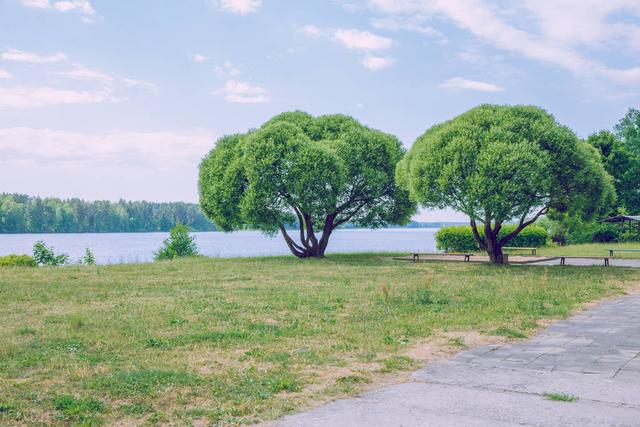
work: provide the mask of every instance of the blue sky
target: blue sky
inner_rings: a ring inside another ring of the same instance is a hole
[[[0,191],[92,199],[196,200],[197,162],[222,134],[246,131],[282,111],[300,109],[316,114],[348,113],[368,125],[397,135],[407,147],[431,125],[448,119],[480,103],[533,104],[545,108],[583,137],[602,128],[611,128],[628,108],[640,105],[640,0],[526,0],[519,2],[492,0],[158,0],[0,0]],[[450,212],[421,212],[417,219],[463,219]]]

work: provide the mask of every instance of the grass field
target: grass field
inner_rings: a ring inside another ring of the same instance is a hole
[[[0,408],[0,425],[133,424],[239,424],[268,420],[327,399],[349,395],[382,382],[395,380],[424,360],[466,347],[475,332],[492,339],[526,337],[549,319],[566,316],[585,303],[618,294],[640,282],[640,272],[631,269],[477,265],[472,263],[410,263],[390,260],[386,255],[335,255],[323,260],[298,260],[293,258],[215,259],[199,258],[153,264],[52,268],[0,268]]]

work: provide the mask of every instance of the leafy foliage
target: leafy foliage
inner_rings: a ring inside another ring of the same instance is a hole
[[[626,149],[633,154],[640,156],[640,110],[634,108],[630,108],[625,116],[616,124],[615,128],[616,135],[620,140],[624,142]]]
[[[559,220],[548,220],[543,222],[544,227],[548,230],[552,240],[560,245],[571,244],[598,243],[623,242],[637,240],[638,236],[634,226],[629,234],[627,226],[621,227],[621,225],[595,221],[583,222],[580,218],[570,217],[566,217]]]
[[[96,263],[95,257],[91,250],[88,248],[85,249],[85,253],[79,260],[79,264],[86,265],[95,265]]]
[[[70,233],[93,232],[134,232],[167,231],[178,222],[185,224],[194,230],[203,231],[215,230],[214,226],[200,211],[196,204],[178,202],[172,203],[154,203],[142,201],[131,202],[122,200],[117,202],[103,201],[85,201],[77,198],[65,200],[50,198],[31,197],[21,194],[11,194],[1,193],[0,198],[0,233],[50,233],[65,232]]]
[[[0,267],[12,267],[16,266],[33,267],[37,266],[36,262],[31,256],[27,255],[21,255],[11,254],[4,256],[0,256]]]
[[[288,112],[274,117],[257,130],[223,137],[201,163],[199,184],[201,208],[225,232],[251,226],[270,234],[281,232],[293,254],[300,257],[323,256],[331,232],[348,221],[358,226],[376,227],[407,222],[416,205],[409,200],[408,192],[397,187],[394,181],[394,169],[404,152],[398,138],[366,127],[349,117],[341,115],[313,117],[305,112]],[[300,230],[298,241],[287,234],[286,227],[293,224]],[[317,238],[315,232],[322,232]]]
[[[617,195],[617,210],[633,214],[640,213],[640,149],[636,149],[632,144],[620,139],[615,135],[608,131],[601,131],[590,136],[586,141],[599,150],[602,156],[603,162],[606,170],[612,176]],[[638,144],[640,147],[640,140]]]
[[[592,217],[611,205],[615,196],[611,177],[606,173],[596,149],[577,138],[570,129],[557,123],[553,117],[538,107],[481,105],[447,122],[434,126],[419,138],[398,166],[397,179],[401,186],[409,190],[413,199],[426,208],[452,208],[469,215],[476,240],[481,248],[487,250],[493,262],[503,263],[501,247],[543,215],[563,213],[576,214],[586,218]],[[517,228],[502,237],[498,237],[503,224],[516,219]]]
[[[171,229],[169,238],[164,240],[163,245],[155,255],[155,260],[167,260],[182,257],[193,256],[198,254],[197,247],[193,237],[189,233],[189,227],[183,224],[178,223],[175,227]]]
[[[436,244],[437,248],[446,252],[465,252],[478,251],[479,247],[477,242],[474,237],[473,232],[470,226],[455,226],[453,227],[443,227],[436,232]],[[524,229],[510,240],[509,245],[517,247],[540,247],[545,245],[549,237],[546,229],[541,226],[533,225]],[[513,231],[517,227],[514,225],[507,225],[502,227],[499,234],[499,238]]]
[[[53,247],[49,248],[44,241],[39,241],[34,244],[33,251],[33,258],[38,265],[58,266],[63,265],[67,263],[69,259],[68,255],[64,254],[55,255]]]

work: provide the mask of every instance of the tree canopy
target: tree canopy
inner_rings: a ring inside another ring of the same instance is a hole
[[[617,196],[616,210],[631,214],[640,214],[640,150],[629,149],[631,144],[626,143],[611,132],[602,130],[588,137],[587,142],[599,150],[602,156],[603,162],[606,170],[613,178]],[[640,147],[640,138],[637,145]]]
[[[272,235],[280,231],[292,253],[299,257],[323,257],[332,231],[347,222],[364,227],[378,227],[406,223],[415,209],[415,204],[409,200],[407,191],[399,188],[394,181],[395,166],[404,153],[401,144],[394,136],[364,126],[352,118],[342,115],[330,115],[315,117],[299,111],[283,113],[271,119],[258,129],[221,138],[200,165],[199,193],[202,211],[220,228],[229,231],[252,226]],[[297,225],[297,237],[288,234],[287,225]]]
[[[615,194],[611,178],[605,171],[597,151],[576,136],[570,129],[557,123],[554,117],[538,107],[481,105],[449,121],[433,126],[420,136],[397,168],[398,183],[410,192],[412,198],[426,208],[452,208],[468,215],[478,245],[488,252],[492,262],[503,263],[502,248],[523,229],[547,213],[579,214],[584,217],[591,217],[613,201]],[[498,238],[502,225],[512,221],[516,223],[514,230]]]
[[[615,128],[616,136],[623,142],[626,150],[636,155],[640,156],[640,110],[634,108],[630,108],[625,116],[616,124]]]
[[[0,193],[0,233],[73,233],[96,232],[141,232],[168,231],[178,222],[188,225],[192,230],[205,231],[215,230],[213,224],[201,213],[198,204],[178,202],[163,203],[140,201],[87,201],[76,198],[67,199],[31,197],[23,194],[12,194]]]

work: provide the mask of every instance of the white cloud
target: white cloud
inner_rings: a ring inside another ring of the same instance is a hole
[[[82,91],[52,88],[53,87],[14,87],[12,88],[0,88],[0,107],[13,108],[27,108],[69,104],[83,104],[100,103],[110,101],[117,101],[110,89],[106,88]]]
[[[32,8],[41,8],[43,9],[51,7],[49,0],[21,0],[21,2],[24,6]]]
[[[353,29],[339,29],[334,31],[333,38],[349,49],[365,50],[370,51],[389,49],[394,43],[392,39],[376,35],[370,32]]]
[[[406,17],[400,17],[390,16],[382,18],[375,18],[370,20],[371,25],[376,28],[383,30],[394,31],[407,31],[414,32],[433,37],[444,38],[443,34],[438,30],[433,27],[426,25],[427,18],[425,16],[417,15],[416,16]]]
[[[69,71],[58,72],[54,73],[71,79],[79,80],[96,81],[103,83],[108,84],[114,81],[114,78],[108,74],[97,70],[89,69],[77,64],[76,68]]]
[[[612,15],[625,13],[640,17],[640,4],[635,0],[618,0],[603,2],[599,0],[561,0],[544,2],[530,0],[524,3],[514,3],[509,7],[514,10],[503,11],[505,5],[488,0],[368,0],[368,4],[379,11],[392,15],[419,14],[430,17],[446,18],[473,35],[497,48],[534,60],[556,65],[570,71],[579,76],[600,76],[619,82],[632,84],[640,82],[640,68],[618,69],[588,58],[575,49],[575,45],[584,45],[590,48],[596,48],[622,40],[622,44],[640,49],[640,27],[621,20],[611,24],[609,19]],[[526,31],[506,21],[509,17],[525,15],[527,23],[537,22],[541,29],[538,33],[529,25]]]
[[[209,59],[207,56],[200,54],[196,53],[194,54],[190,54],[189,57],[192,61],[197,62],[204,62],[208,60]]]
[[[72,11],[76,10],[86,15],[95,15],[95,11],[91,4],[88,0],[61,0],[63,1],[58,1],[53,4],[53,7],[58,10],[63,12]]]
[[[609,19],[614,13],[624,13],[627,17],[640,16],[640,3],[636,0],[613,0],[609,1],[593,0],[564,0],[549,2],[526,0],[524,6],[537,22],[544,37],[559,44],[580,45],[591,47],[597,46],[604,47],[608,45],[617,46],[621,44],[634,46],[640,49],[640,26],[632,24],[630,20],[621,20]]]
[[[136,132],[82,133],[20,127],[0,129],[0,150],[4,154],[0,159],[0,164],[33,165],[49,166],[59,164],[69,165],[76,164],[84,169],[89,165],[121,166],[125,164],[148,164],[155,168],[166,169],[187,165],[195,166],[201,158],[213,145],[214,135],[209,132],[203,131],[184,133],[162,132]]]
[[[95,10],[89,0],[61,0],[52,2],[49,0],[21,0],[21,3],[26,7],[42,9],[48,9],[52,8],[61,12],[67,12],[76,11],[85,16],[85,22],[92,22],[92,18],[88,19],[87,17],[92,17],[96,15]]]
[[[364,58],[361,62],[364,67],[372,71],[378,71],[387,68],[391,67],[395,64],[395,60],[391,58],[383,57],[369,56]]]
[[[0,69],[0,79],[11,79],[13,76],[7,71],[6,70]]]
[[[54,54],[46,56],[36,54],[22,51],[15,49],[10,49],[2,53],[1,58],[5,60],[19,62],[34,64],[52,63],[62,61],[67,59],[67,57],[64,53],[58,52]]]
[[[467,90],[472,90],[484,92],[498,92],[503,90],[502,88],[494,84],[490,83],[472,80],[465,79],[460,77],[455,77],[447,80],[439,85],[440,88],[456,91]]]
[[[217,91],[212,92],[213,95],[222,96],[230,103],[255,104],[267,103],[271,100],[267,90],[260,86],[252,86],[246,82],[234,80],[228,80],[223,88]]]
[[[227,59],[223,64],[215,66],[213,70],[219,78],[224,79],[229,79],[236,76],[240,74],[239,68],[231,61]]]
[[[243,15],[255,12],[262,6],[262,0],[209,0],[209,3],[213,5],[226,11]]]

